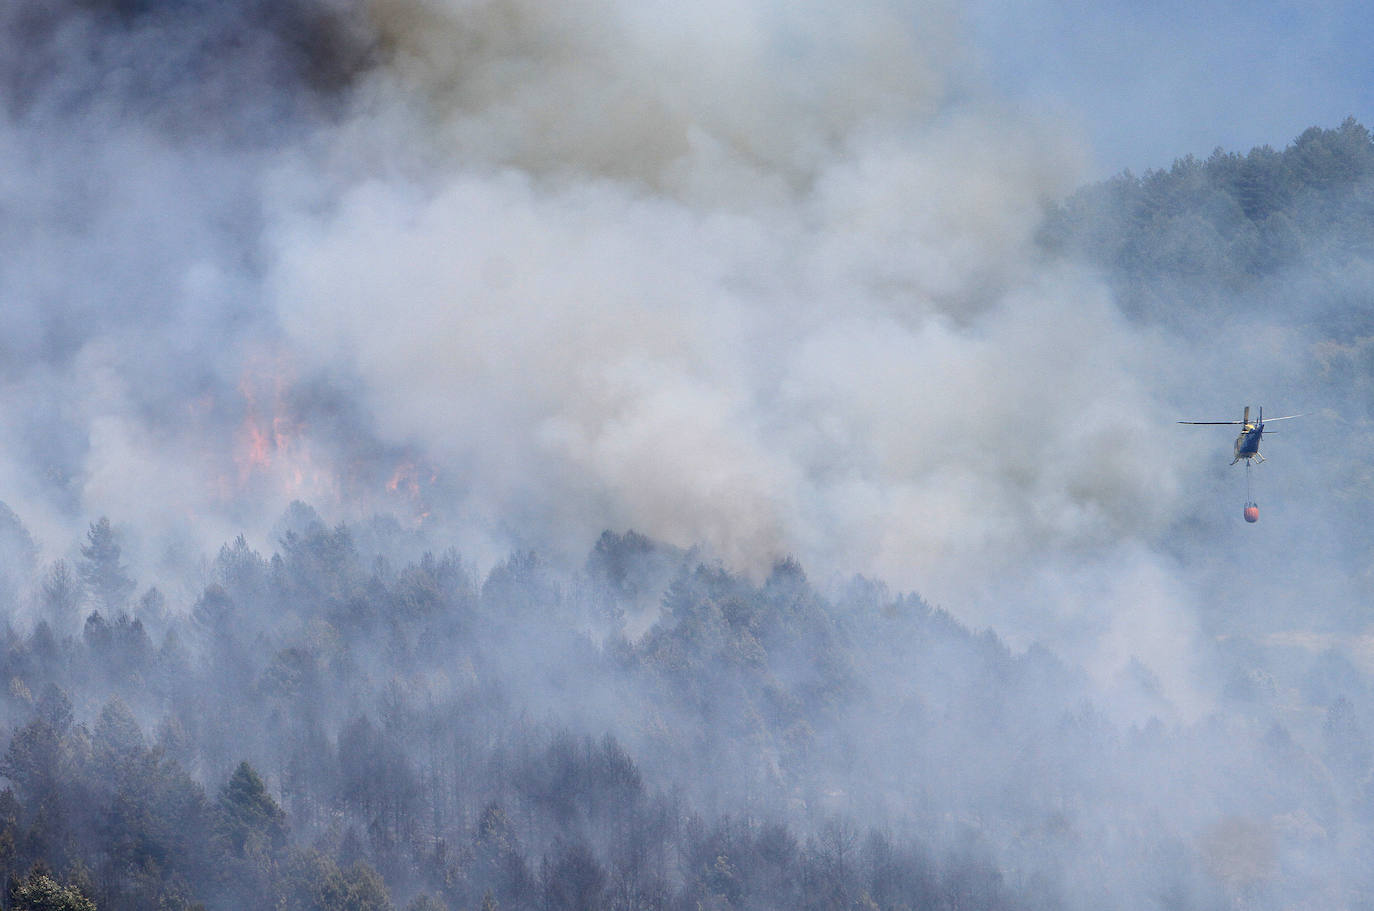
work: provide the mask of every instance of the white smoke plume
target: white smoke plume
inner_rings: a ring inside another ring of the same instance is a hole
[[[1126,437],[1137,420],[1157,418],[1148,340],[1126,325],[1094,282],[1041,265],[1032,241],[1044,207],[1079,179],[1074,151],[1048,128],[978,99],[959,65],[956,15],[943,5],[871,3],[837,17],[823,3],[682,11],[665,4],[377,4],[372,9],[390,63],[370,77],[357,113],[333,135],[321,209],[274,212],[271,297],[294,344],[321,367],[347,359],[384,437],[424,448],[461,477],[469,512],[533,527],[575,550],[601,527],[631,526],[678,545],[706,542],[734,565],[761,567],[789,551],[810,565],[877,572],[905,586],[955,581],[981,565],[1002,570],[1046,549],[1076,549],[1157,532],[1171,516],[1174,465],[1161,444]]]
[[[922,592],[974,623],[995,623],[1022,644],[1102,611],[1105,632],[1084,645],[1117,670],[1136,648],[1169,665],[1189,650],[1188,605],[1156,543],[1180,516],[1181,476],[1205,444],[1138,432],[1172,418],[1166,404],[1184,381],[1169,343],[1125,321],[1098,281],[1043,261],[1033,241],[1046,207],[1082,181],[1084,153],[1054,125],[997,103],[969,63],[957,5],[935,2],[673,3],[378,0],[365,4],[295,5],[248,47],[204,41],[224,56],[150,67],[139,52],[187,34],[216,36],[244,20],[123,19],[87,9],[54,19],[46,42],[61,75],[10,74],[29,94],[6,115],[5,169],[5,422],[15,443],[0,462],[4,496],[52,551],[97,514],[214,546],[242,528],[261,536],[291,498],[343,515],[402,508],[490,541],[489,559],[514,541],[580,559],[602,528],[631,528],[678,546],[704,545],[731,566],[759,573],[790,553],[820,578],[861,571]],[[1101,592],[1091,605],[1063,593],[1064,577]],[[1034,616],[1004,608],[1007,593],[1026,589]],[[140,560],[152,566],[166,542],[145,540]],[[305,21],[309,40],[282,41]],[[232,87],[249,76],[261,98]]]

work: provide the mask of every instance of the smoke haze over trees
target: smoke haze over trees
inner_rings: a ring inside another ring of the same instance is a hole
[[[1361,275],[1369,262],[1370,182],[1374,175],[1374,150],[1369,131],[1352,117],[1335,129],[1310,128],[1281,152],[1266,146],[1241,154],[1217,149],[1208,159],[1182,158],[1168,170],[1152,171],[1139,179],[1127,173],[1076,192],[1046,228],[1047,239],[1105,269],[1123,306],[1134,316],[1179,321],[1197,318],[1213,326],[1226,317],[1238,293],[1272,321],[1338,321],[1326,328],[1334,335],[1367,334],[1368,312],[1349,283]],[[1293,286],[1293,280],[1306,280],[1307,286]]]
[[[1315,895],[1336,904],[1369,893],[1362,848],[1374,822],[1364,808],[1371,760],[1368,677],[1334,651],[1281,669],[1236,660],[1215,713],[1195,723],[1178,723],[1150,668],[1137,664],[1108,693],[1042,646],[1014,653],[991,631],[976,633],[918,598],[857,577],[831,598],[817,592],[796,562],[780,562],[761,585],[633,534],[603,534],[583,572],[562,574],[533,553],[515,553],[480,580],[456,553],[392,562],[413,540],[397,527],[331,529],[297,503],[280,550],[267,559],[238,540],[221,548],[202,596],[185,612],[150,611],[147,597],[108,619],[93,609],[79,633],[56,636],[46,617],[28,632],[11,626],[2,656],[10,740],[0,766],[9,786],[0,795],[5,870],[16,882],[36,863],[103,908],[281,905],[294,908],[691,907],[1207,907],[1238,900],[1278,908]],[[662,610],[642,636],[624,633],[647,587],[661,592]],[[1140,705],[1145,724],[1122,724],[1111,716],[1124,702]]]
[[[1306,131],[1286,146],[1216,154],[1084,186],[1084,155],[1056,125],[1010,109],[981,81],[957,7],[933,0],[828,4],[343,0],[232,3],[60,0],[0,7],[0,725],[0,847],[5,907],[194,908],[1333,908],[1369,904],[1374,712],[1369,646],[1371,435],[1374,144],[1358,120]],[[1247,527],[1226,428],[1178,428],[1173,420],[1233,420],[1246,405],[1308,416],[1276,429],[1253,479],[1265,519]]]

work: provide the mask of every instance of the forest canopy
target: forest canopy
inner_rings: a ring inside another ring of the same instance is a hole
[[[1233,306],[1237,294],[1276,317],[1284,316],[1282,295],[1296,288],[1283,280],[1285,274],[1303,275],[1317,269],[1326,274],[1367,276],[1374,262],[1374,142],[1368,129],[1351,117],[1334,129],[1311,127],[1280,152],[1266,145],[1243,153],[1215,150],[1205,161],[1186,155],[1167,169],[1151,170],[1138,177],[1127,172],[1080,190],[1055,209],[1042,232],[1042,242],[1051,252],[1076,258],[1100,268],[1128,313],[1165,321],[1187,321],[1201,311],[1216,319]],[[1341,285],[1322,287],[1305,286],[1299,313],[1306,315],[1315,307],[1322,318],[1343,323],[1354,318],[1362,331],[1371,331],[1370,310],[1363,300],[1352,299]]]
[[[40,593],[62,571],[64,598],[37,597],[30,621],[11,611],[0,651],[0,713],[11,733],[0,763],[0,860],[10,907],[379,909],[1062,908],[1159,889],[1210,906],[1244,894],[1281,902],[1312,886],[1288,852],[1339,844],[1374,827],[1361,796],[1373,760],[1368,678],[1333,655],[1288,679],[1239,663],[1230,668],[1224,712],[1193,725],[1122,725],[1094,703],[1108,694],[1039,645],[1017,654],[992,631],[974,632],[940,609],[859,576],[823,595],[791,559],[758,582],[635,533],[601,535],[582,570],[571,573],[528,551],[514,553],[481,577],[453,550],[393,563],[415,540],[393,524],[331,527],[298,502],[276,551],[265,557],[240,537],[220,548],[199,598],[180,606],[153,588],[118,602],[102,579],[124,578],[116,523],[94,521],[76,571],[57,563],[28,582]],[[1171,717],[1151,670],[1137,662],[1107,698]],[[1300,682],[1303,713],[1325,718],[1313,732],[1283,721],[1282,694]],[[1258,868],[1235,840],[1275,844]],[[1082,863],[1112,865],[1111,878],[1081,881]],[[1301,819],[1293,833],[1245,819]],[[1183,779],[1167,773],[1179,761],[1207,772]]]

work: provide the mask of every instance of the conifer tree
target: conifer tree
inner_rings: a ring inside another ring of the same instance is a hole
[[[81,578],[97,605],[113,616],[121,609],[134,590],[135,584],[121,561],[122,552],[108,518],[102,516],[97,522],[92,523],[87,534],[88,544],[82,546],[81,551],[84,562],[80,569]]]

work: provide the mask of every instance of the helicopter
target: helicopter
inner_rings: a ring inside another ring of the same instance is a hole
[[[1238,421],[1200,422],[1194,421],[1180,421],[1179,424],[1204,425],[1238,425],[1242,428],[1234,443],[1234,456],[1231,466],[1244,459],[1246,466],[1246,478],[1247,496],[1243,511],[1245,522],[1253,524],[1259,521],[1259,504],[1250,498],[1250,468],[1253,460],[1266,461],[1259,451],[1260,444],[1265,428],[1262,406],[1260,407],[1258,421],[1250,421],[1250,406],[1245,406],[1242,419]],[[1270,421],[1285,420],[1303,416],[1299,414],[1270,419]]]
[[[1194,425],[1241,425],[1242,429],[1235,441],[1233,461],[1229,464],[1233,465],[1244,459],[1248,467],[1252,459],[1264,462],[1264,458],[1259,451],[1259,445],[1265,429],[1265,423],[1262,406],[1260,406],[1258,420],[1253,422],[1250,419],[1250,406],[1245,406],[1241,421],[1218,421],[1214,422],[1180,421],[1176,423]],[[1268,422],[1290,419],[1303,416],[1301,413],[1277,418],[1271,418]]]

